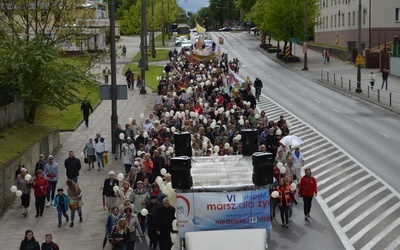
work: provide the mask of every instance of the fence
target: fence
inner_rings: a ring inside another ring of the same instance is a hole
[[[4,130],[7,126],[9,126],[16,122],[16,121],[25,119],[25,112],[24,103],[21,101],[17,101],[15,102],[9,104],[9,105],[2,107],[0,107],[0,131]]]
[[[380,89],[380,83],[375,85],[373,89],[368,81],[368,83],[361,82],[361,87],[362,93],[357,95],[358,97],[369,100],[382,106],[392,109],[400,110],[400,94]],[[331,84],[337,87],[339,87],[350,92],[355,92],[357,85],[357,81],[350,79],[338,74],[332,72],[321,70],[321,79],[326,81],[326,83]]]

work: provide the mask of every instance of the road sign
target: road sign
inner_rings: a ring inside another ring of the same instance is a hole
[[[364,60],[361,54],[358,54],[358,55],[355,61],[357,65],[363,65],[364,64]]]
[[[300,43],[300,38],[292,38],[294,37],[290,38],[290,42],[295,43]]]

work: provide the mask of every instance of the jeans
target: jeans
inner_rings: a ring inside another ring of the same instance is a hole
[[[118,156],[118,154],[121,159],[122,155],[122,143],[117,143],[116,145],[116,149],[115,158],[119,157]]]
[[[64,209],[59,209],[57,210],[58,212],[58,223],[61,224],[62,222],[62,215],[66,218],[68,218],[68,216],[65,210],[64,212]]]
[[[78,176],[76,176],[70,179],[75,183],[79,182],[78,181]]]
[[[71,210],[71,222],[74,222],[75,214],[76,210]],[[80,206],[77,210],[78,212],[78,214],[81,218],[82,214],[82,210]]]
[[[386,83],[386,88],[385,89],[387,90],[388,83],[387,79],[383,79],[381,89],[383,89]]]
[[[289,207],[288,205],[288,213],[290,219],[292,216],[293,204],[292,202]]]
[[[101,170],[99,169],[104,168],[103,161],[103,157],[104,153],[102,152],[100,153],[96,152],[97,159],[98,169]]]
[[[275,213],[276,206],[278,201],[277,200],[276,198],[271,198],[270,207],[270,215],[272,218]]]
[[[304,215],[306,215],[310,214],[311,207],[312,205],[312,201],[313,197],[309,197],[303,196],[304,208]]]
[[[48,180],[48,184],[49,184],[47,192],[47,201],[50,201],[50,197],[52,201],[53,199],[54,201],[56,187],[57,183],[57,181],[52,181]]]
[[[143,233],[145,232],[146,228],[146,217],[141,215],[141,213],[139,213],[137,214],[139,222],[139,223]]]
[[[288,206],[285,204],[287,203],[283,203],[280,207],[279,205],[280,214],[282,223],[284,224],[288,224]]]
[[[46,196],[36,196],[35,199],[36,214],[41,216],[43,214],[46,198]]]

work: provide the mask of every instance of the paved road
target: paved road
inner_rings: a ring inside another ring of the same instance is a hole
[[[230,57],[242,58],[242,77],[257,75],[264,83],[263,92],[266,96],[260,101],[259,108],[264,109],[272,120],[278,120],[279,115],[284,115],[294,126],[290,132],[299,136],[306,142],[303,149],[306,159],[306,167],[311,167],[320,182],[320,194],[317,199],[343,242],[348,249],[396,249],[400,244],[394,229],[399,228],[400,222],[396,217],[399,213],[399,176],[397,168],[398,157],[386,157],[392,155],[397,155],[396,150],[400,144],[391,135],[396,134],[395,128],[400,126],[398,115],[362,101],[357,97],[339,94],[315,83],[316,79],[320,78],[320,69],[329,67],[331,71],[344,71],[353,68],[346,63],[332,58],[330,66],[322,64],[320,54],[309,51],[309,72],[302,71],[303,63],[284,65],[275,63],[275,55],[266,54],[267,58],[253,52],[259,43],[251,35],[241,34],[224,34],[225,38],[224,48],[228,49]],[[391,78],[390,91],[398,91],[400,84],[397,78]],[[364,71],[363,80],[369,73]]]

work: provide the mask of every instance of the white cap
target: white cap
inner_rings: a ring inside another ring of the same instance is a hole
[[[113,171],[111,171],[107,174],[110,175],[115,175],[115,172]]]

